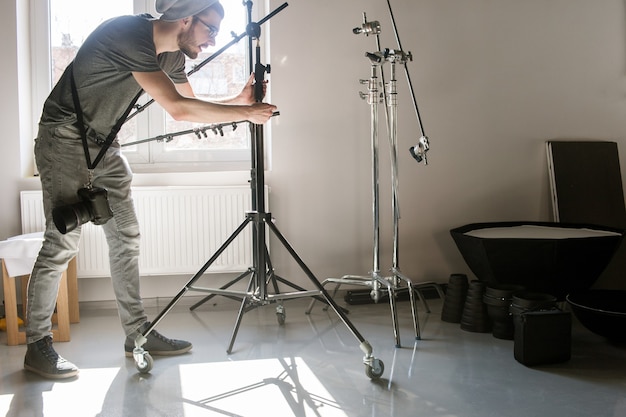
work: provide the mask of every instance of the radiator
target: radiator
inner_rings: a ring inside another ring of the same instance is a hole
[[[192,186],[188,187],[133,187],[133,197],[142,234],[140,250],[140,270],[142,275],[169,275],[194,274],[206,262],[245,219],[245,213],[251,209],[251,191],[249,186]],[[101,227],[89,223],[83,226],[77,259],[78,277],[109,277],[108,247]],[[252,226],[250,225],[233,241],[207,271],[211,273],[244,271],[252,265]],[[44,231],[45,225],[41,191],[21,191],[22,233]]]

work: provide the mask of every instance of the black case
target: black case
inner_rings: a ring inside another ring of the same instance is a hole
[[[515,317],[514,346],[514,356],[517,361],[527,366],[567,362],[571,356],[571,314],[557,309],[525,312]]]

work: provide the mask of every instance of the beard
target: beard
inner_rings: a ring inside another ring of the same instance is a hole
[[[195,40],[191,34],[191,30],[180,34],[178,38],[178,44],[180,51],[184,53],[188,57],[191,59],[196,59],[199,53],[195,50],[196,46]]]
[[[180,49],[185,55],[191,59],[196,59],[198,55],[199,54],[195,51],[190,50],[190,48],[184,45],[181,45]]]

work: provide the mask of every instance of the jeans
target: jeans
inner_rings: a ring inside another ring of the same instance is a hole
[[[58,231],[52,220],[53,207],[76,203],[81,200],[76,193],[88,183],[87,165],[79,130],[73,125],[40,125],[38,136],[35,143],[35,155],[41,181],[46,225],[43,244],[33,268],[28,287],[27,320],[26,331],[27,343],[33,343],[51,334],[51,320],[54,310],[61,276],[71,259],[77,255],[80,236],[80,226],[64,235]],[[133,337],[138,334],[138,330],[147,320],[140,294],[140,286],[138,262],[140,239],[139,229],[131,194],[132,173],[126,159],[121,153],[119,143],[114,142],[93,171],[92,186],[108,189],[109,204],[114,216],[103,227],[109,250],[111,278],[121,323],[126,335]],[[90,156],[93,162],[101,147],[88,139]]]

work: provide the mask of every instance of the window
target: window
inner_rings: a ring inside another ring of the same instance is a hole
[[[138,112],[130,112],[133,116],[125,123],[119,136],[124,152],[135,171],[185,171],[194,170],[211,171],[248,169],[250,157],[250,134],[246,124],[225,125],[220,129],[211,129],[206,125],[175,121],[155,103]],[[34,65],[35,104],[42,104],[52,87],[76,53],[83,41],[98,24],[113,16],[146,12],[159,16],[154,10],[154,0],[109,0],[105,2],[66,0],[32,0],[35,6],[33,45],[35,60],[48,65]],[[190,76],[190,82],[199,98],[211,100],[236,95],[244,86],[248,78],[250,65],[248,61],[248,38],[244,37]],[[215,47],[200,54],[196,60],[187,60],[187,72],[211,56],[215,52],[246,30],[247,11],[240,0],[221,0],[226,12]],[[144,105],[150,98],[144,94],[138,105]],[[38,47],[44,39],[50,50]],[[194,130],[194,133],[179,136],[179,132]],[[34,112],[33,117],[35,126],[40,115]],[[253,10],[255,20],[263,11]],[[41,25],[42,20],[47,22],[48,32]]]

